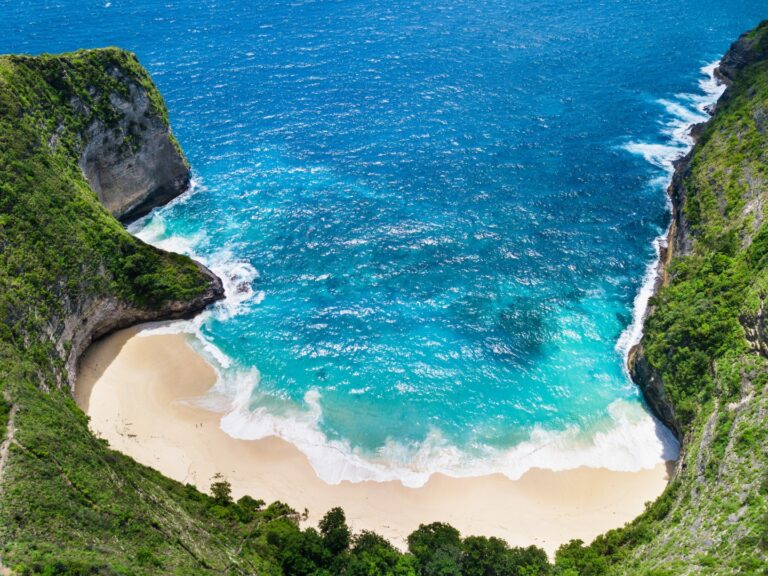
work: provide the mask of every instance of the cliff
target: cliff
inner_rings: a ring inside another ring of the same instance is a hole
[[[708,122],[695,128],[696,145],[689,155],[678,162],[669,192],[674,209],[666,253],[662,256],[659,289],[651,302],[642,341],[629,355],[629,371],[655,413],[682,440],[682,451],[673,480],[664,495],[627,528],[600,537],[590,548],[612,562],[611,572],[621,574],[758,574],[768,563],[768,453],[765,448],[768,435],[768,345],[765,314],[768,295],[768,225],[764,216],[768,202],[768,21],[735,42],[723,58],[716,74],[729,85]]]
[[[136,79],[118,66],[111,66],[104,71],[124,87],[125,91],[113,92],[108,96],[110,104],[116,112],[116,120],[111,126],[96,117],[86,129],[79,163],[91,187],[97,194],[103,205],[118,219],[127,221],[140,217],[184,192],[189,187],[190,177],[189,164],[171,133],[166,112],[152,86],[147,85],[148,78]],[[89,106],[75,97],[70,104],[81,111]]]
[[[728,84],[732,83],[744,69],[758,61],[768,59],[768,41],[765,37],[764,23],[754,29],[745,33],[734,43],[720,61],[716,74],[721,80]]]
[[[229,565],[230,548],[213,533],[223,528],[202,518],[193,490],[191,503],[177,485],[115,453],[90,435],[85,417],[71,399],[70,390],[78,358],[94,338],[137,322],[190,316],[224,295],[221,281],[207,269],[184,256],[163,252],[129,235],[113,216],[130,219],[182,192],[189,179],[188,165],[171,133],[163,100],[133,55],[113,48],[52,56],[0,56],[0,558],[0,574],[9,563],[20,573],[91,573],[140,572],[154,563],[199,570],[201,565]]]
[[[674,259],[685,257],[691,254],[693,246],[693,237],[689,220],[684,209],[686,201],[686,190],[685,183],[691,172],[691,164],[695,149],[674,163],[675,169],[667,192],[670,198],[672,207],[672,216],[665,246],[661,250],[657,273],[656,294],[671,281],[671,266]],[[639,386],[648,405],[660,420],[674,433],[678,440],[684,441],[684,429],[677,415],[675,406],[668,395],[661,376],[656,368],[648,362],[643,340],[630,349],[627,359],[627,367],[632,380]],[[698,138],[705,131],[708,123],[692,126],[692,133]],[[653,314],[653,303],[651,303],[649,314]]]
[[[660,258],[658,289],[668,286],[673,276],[673,262],[690,256],[703,227],[693,228],[688,215],[699,212],[699,207],[688,201],[689,189],[703,170],[701,164],[695,164],[694,160],[702,158],[713,145],[708,141],[719,118],[733,114],[729,101],[736,96],[744,93],[744,85],[753,79],[755,68],[768,60],[768,21],[739,37],[724,56],[715,72],[716,76],[729,85],[713,112],[713,117],[709,122],[695,126],[692,130],[698,140],[704,139],[687,155],[675,163],[675,171],[668,191],[672,204],[672,220],[667,238],[667,245]],[[718,168],[727,168],[729,183],[708,182],[713,196],[710,200],[721,205],[717,220],[736,219],[730,222],[707,222],[708,226],[717,225],[721,236],[736,234],[740,235],[742,248],[748,248],[754,237],[761,232],[766,194],[763,179],[752,172],[742,156],[737,166],[709,166],[711,175]],[[659,372],[649,361],[645,352],[646,338],[629,352],[628,367],[633,379],[642,390],[648,403],[660,419],[682,440],[684,432],[673,401],[669,397]],[[745,312],[738,318],[752,349],[765,357],[767,349],[764,303],[761,299],[757,310]],[[766,131],[764,110],[751,101],[754,109],[752,129],[761,137]],[[749,164],[765,160],[760,156],[759,141],[749,143],[753,157]],[[734,198],[727,198],[727,185],[734,183],[740,188]],[[740,213],[727,209],[729,203],[741,207]],[[711,250],[713,246],[702,246],[700,251]],[[757,95],[753,93],[748,98],[755,101]],[[752,86],[748,91],[753,92],[756,87]],[[741,80],[735,87],[732,83]],[[708,238],[701,238],[703,244]]]
[[[2,210],[5,216],[3,234],[5,263],[11,264],[3,272],[4,325],[24,341],[37,342],[43,334],[42,345],[51,346],[63,369],[55,375],[58,382],[73,383],[77,360],[93,339],[136,322],[192,315],[223,295],[221,281],[201,265],[149,247],[119,229],[93,198],[93,191],[111,214],[124,220],[137,216],[183,192],[189,180],[189,167],[170,131],[165,106],[154,85],[132,54],[113,49],[41,57],[7,56],[0,58],[4,142]],[[34,321],[26,308],[33,292],[52,295],[44,307],[35,302]],[[43,249],[33,252],[20,239],[25,236]],[[56,166],[58,174],[42,174],[46,166]],[[77,237],[89,236],[82,246],[77,244]],[[75,211],[78,218],[65,221]],[[23,286],[26,295],[16,297]]]

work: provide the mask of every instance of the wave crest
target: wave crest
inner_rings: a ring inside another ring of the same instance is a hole
[[[623,148],[632,154],[639,155],[652,165],[663,170],[665,175],[651,179],[650,186],[666,189],[670,184],[674,169],[674,163],[689,153],[695,143],[690,133],[693,126],[709,119],[711,111],[727,87],[718,81],[715,71],[721,62],[717,61],[702,67],[701,72],[704,77],[698,82],[702,93],[694,94],[677,94],[677,102],[664,99],[658,101],[665,109],[670,118],[665,124],[662,135],[666,136],[666,142],[629,142]],[[626,359],[631,348],[640,342],[643,334],[643,326],[648,310],[648,304],[658,282],[661,249],[666,247],[669,226],[663,234],[654,239],[653,244],[655,256],[647,266],[641,286],[633,305],[633,321],[623,332],[617,341],[616,348]],[[667,197],[669,211],[672,205]]]

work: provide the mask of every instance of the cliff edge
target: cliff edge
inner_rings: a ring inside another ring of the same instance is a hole
[[[741,35],[739,39],[733,44],[721,60],[719,66],[715,72],[716,76],[726,83],[731,84],[744,69],[756,62],[768,59],[768,40],[765,34],[765,21],[756,28]]]
[[[214,566],[222,572],[233,562],[235,544],[225,543],[224,528],[206,518],[197,505],[204,496],[193,490],[188,499],[182,487],[116,453],[89,433],[87,419],[72,401],[71,390],[79,357],[95,337],[140,322],[191,316],[223,296],[222,282],[209,270],[185,256],[159,250],[130,235],[118,221],[135,218],[184,191],[189,181],[189,166],[170,130],[165,105],[148,75],[131,53],[112,48],[56,55],[0,57],[0,559],[1,574],[10,566],[18,573],[156,573],[171,569],[193,574]]]
[[[63,144],[67,145],[102,204],[120,221],[129,221],[140,217],[184,192],[188,188],[190,180],[189,164],[171,131],[166,108],[162,98],[146,72],[140,65],[133,54],[110,48],[99,50],[58,55],[44,55],[36,57],[11,55],[2,57],[8,69],[14,68],[30,79],[37,73],[48,86],[44,88],[49,100],[41,106],[56,124],[50,132],[48,144],[54,149]]]
[[[165,105],[153,83],[134,55],[114,48],[58,55],[0,57],[0,143],[3,147],[0,168],[3,262],[1,303],[4,328],[23,351],[34,345],[50,349],[59,359],[56,382],[73,384],[77,360],[94,338],[137,322],[190,316],[224,295],[221,281],[206,268],[182,256],[162,252],[130,236],[110,215],[128,221],[184,192],[189,181],[189,166],[170,130]],[[49,298],[33,297],[45,293]]]
[[[695,128],[696,143],[691,153],[677,163],[669,193],[674,208],[666,252],[662,254],[658,289],[651,301],[641,343],[629,353],[629,372],[656,414],[681,439],[682,449],[674,476],[664,495],[627,528],[600,536],[590,548],[611,561],[613,574],[763,574],[768,561],[768,362],[766,311],[768,294],[768,20],[739,38],[723,58],[716,74],[728,85],[708,122]]]

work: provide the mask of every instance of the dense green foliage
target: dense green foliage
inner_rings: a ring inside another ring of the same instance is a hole
[[[763,319],[768,295],[768,228],[762,214],[768,202],[768,62],[756,62],[742,72],[702,136],[683,181],[684,213],[693,234],[693,252],[672,262],[670,281],[655,298],[644,341],[648,362],[658,373],[686,435],[681,470],[662,496],[628,527],[606,533],[589,546],[576,540],[560,548],[553,566],[540,548],[515,548],[496,538],[465,536],[442,522],[422,526],[408,537],[408,552],[402,552],[374,532],[352,533],[340,508],[330,510],[316,528],[300,528],[301,516],[281,502],[268,505],[247,495],[235,502],[225,477],[212,477],[211,496],[167,478],[114,451],[89,433],[87,419],[66,390],[63,358],[69,344],[58,340],[62,318],[82,303],[110,297],[137,308],[151,309],[198,295],[208,284],[190,259],[156,250],[131,237],[101,206],[76,165],[84,130],[94,119],[113,126],[117,112],[110,106],[109,93],[125,94],[127,81],[147,89],[154,110],[168,123],[163,101],[133,55],[111,49],[58,56],[0,58],[0,440],[13,433],[8,459],[0,473],[0,563],[22,574],[237,574],[347,576],[599,576],[605,574],[767,574],[768,556],[768,365],[757,327]],[[768,25],[751,34],[756,43],[768,42]]]

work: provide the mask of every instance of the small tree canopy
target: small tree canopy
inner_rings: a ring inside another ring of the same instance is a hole
[[[210,488],[212,496],[217,503],[225,506],[233,503],[231,491],[231,483],[224,478],[222,474],[216,473],[212,479],[213,481]]]
[[[340,508],[336,507],[327,512],[318,525],[323,539],[323,545],[332,555],[336,556],[349,549],[351,538],[351,531],[347,525],[344,511]]]

